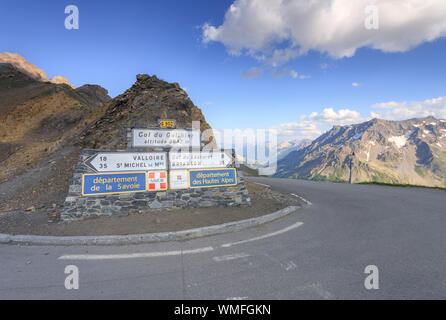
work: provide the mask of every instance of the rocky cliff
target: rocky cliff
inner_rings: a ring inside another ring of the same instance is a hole
[[[150,76],[146,74],[139,74],[136,81],[133,86],[120,95],[103,105],[97,118],[84,131],[79,138],[78,144],[86,148],[124,149],[127,145],[126,128],[134,126],[158,126],[158,119],[175,119],[177,122],[177,128],[191,128],[193,121],[200,121],[200,131],[211,129],[205,119],[200,109],[195,106],[189,98],[186,92],[176,83],[169,83],[159,79],[155,76]]]

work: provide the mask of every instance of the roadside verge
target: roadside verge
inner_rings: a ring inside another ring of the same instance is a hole
[[[285,208],[269,214],[254,218],[231,222],[210,226],[179,231],[157,233],[153,233],[126,235],[87,236],[48,236],[26,235],[18,235],[0,234],[0,244],[23,244],[46,245],[116,245],[137,244],[172,241],[179,241],[237,231],[256,226],[278,219],[295,211],[300,207],[296,206],[289,206]]]

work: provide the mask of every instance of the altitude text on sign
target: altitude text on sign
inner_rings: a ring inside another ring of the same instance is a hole
[[[175,129],[171,130],[149,129],[132,129],[132,139],[133,147],[200,147],[200,130],[193,130]]]
[[[145,171],[150,170],[163,170],[167,169],[167,156],[165,152],[156,152],[144,153],[140,152],[132,153],[121,152],[117,153],[98,153],[86,160],[85,164],[94,170],[98,172],[130,171],[141,170]]]

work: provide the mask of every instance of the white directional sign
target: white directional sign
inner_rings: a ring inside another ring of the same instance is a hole
[[[232,157],[223,151],[198,151],[196,152],[169,152],[169,163],[171,169],[188,169],[211,168],[222,168],[226,167],[232,163]]]
[[[133,147],[176,147],[180,148],[185,147],[200,147],[200,130],[171,129],[173,130],[147,129],[132,129]]]
[[[138,152],[133,153],[121,152],[119,153],[98,153],[86,160],[85,164],[94,170],[98,172],[132,171],[165,170],[167,169],[167,156],[165,152],[152,152],[148,153]]]

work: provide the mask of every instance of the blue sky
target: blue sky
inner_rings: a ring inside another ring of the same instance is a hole
[[[62,75],[77,87],[87,83],[99,84],[107,89],[112,97],[123,92],[133,84],[136,73],[148,73],[170,82],[177,82],[186,89],[193,102],[201,109],[213,128],[289,128],[288,136],[302,137],[324,131],[332,125],[365,120],[372,111],[384,118],[399,119],[430,114],[440,117],[446,114],[446,76],[446,42],[444,25],[432,22],[439,10],[446,17],[445,7],[433,4],[432,11],[421,11],[416,23],[407,18],[403,29],[392,28],[387,14],[391,9],[380,7],[383,25],[371,39],[369,45],[353,44],[355,51],[353,55],[348,50],[352,45],[349,39],[358,38],[357,29],[336,25],[342,31],[325,42],[314,43],[314,39],[330,33],[334,27],[325,32],[326,23],[321,24],[318,19],[303,21],[297,9],[282,10],[278,1],[263,1],[266,6],[275,2],[271,10],[280,21],[280,26],[272,27],[270,16],[264,17],[257,11],[249,11],[245,0],[230,1],[226,0],[163,1],[2,1],[0,13],[0,51],[19,53],[30,62],[45,71],[48,77]],[[68,30],[64,28],[65,8],[69,3],[79,7],[79,30]],[[274,52],[284,49],[297,49],[307,47],[280,65],[271,62]],[[250,70],[262,70],[254,77],[241,76]],[[212,27],[219,32],[206,36],[203,31]],[[312,28],[304,35],[298,33],[309,26]],[[381,108],[370,107],[381,102]],[[250,39],[262,39],[254,44]],[[291,20],[293,11],[297,18]]]

